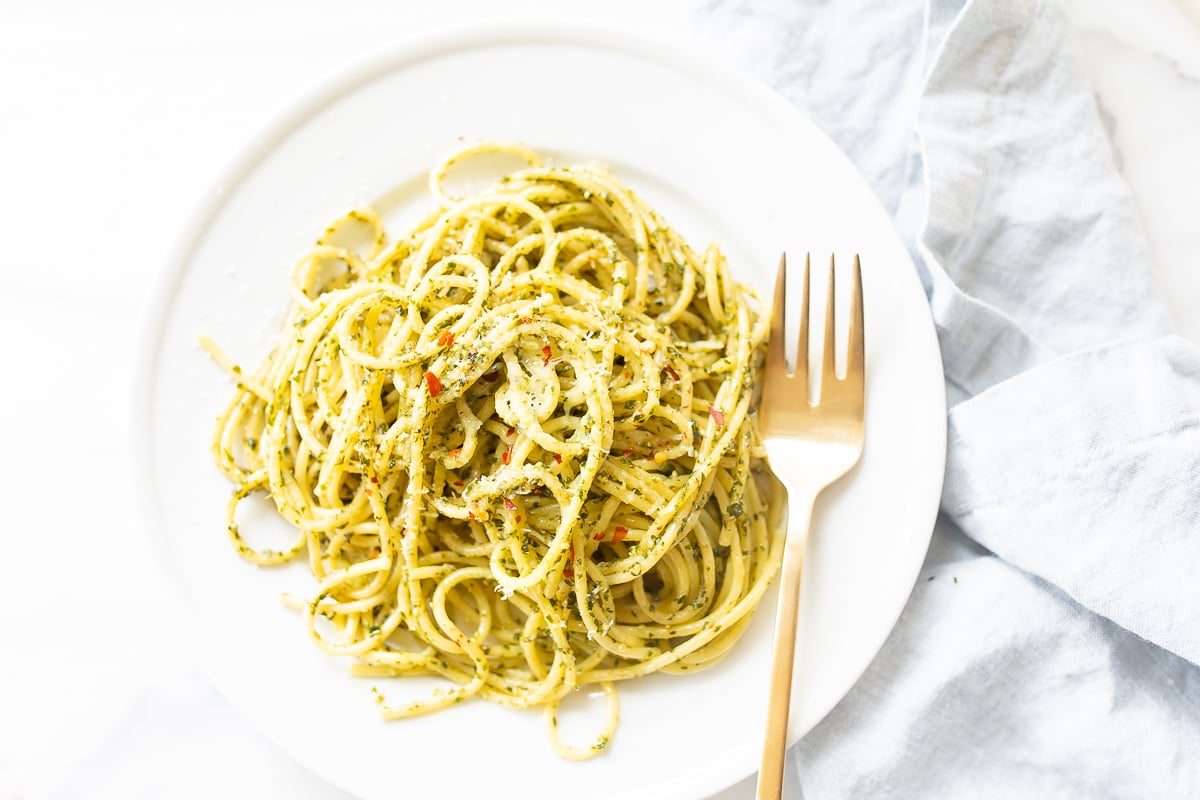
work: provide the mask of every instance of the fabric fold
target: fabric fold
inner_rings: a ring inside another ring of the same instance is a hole
[[[1177,338],[1157,339],[1165,327],[1165,309],[1152,291],[1146,246],[1127,189],[1117,172],[1091,96],[1075,64],[1075,49],[1061,13],[1048,2],[966,3],[927,82],[918,123],[929,212],[920,240],[947,376],[962,392],[950,410],[947,476],[942,509],[971,537],[1024,570],[1048,579],[1090,609],[1198,664],[1200,637],[1191,629],[1200,617],[1200,583],[1189,580],[1184,564],[1200,562],[1200,430],[1200,383],[1191,364],[1199,358],[1193,345]]]
[[[955,407],[950,413],[949,465],[942,508],[969,535],[1006,560],[1053,583],[1083,605],[1156,644],[1200,665],[1200,583],[1194,576],[1200,553],[1200,355],[1193,346],[1177,337],[1133,339],[1066,356],[1033,369]],[[1019,434],[1002,420],[1022,419]]]

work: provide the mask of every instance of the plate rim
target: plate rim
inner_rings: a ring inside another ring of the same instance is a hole
[[[178,553],[167,537],[153,534],[167,525],[152,461],[154,439],[150,422],[154,407],[153,375],[163,346],[160,335],[166,325],[170,301],[176,298],[187,265],[232,193],[226,188],[240,185],[288,136],[342,94],[392,72],[445,54],[491,46],[530,44],[585,47],[627,54],[698,77],[710,85],[730,90],[763,111],[766,118],[783,118],[789,126],[803,125],[830,144],[830,151],[845,162],[879,204],[862,174],[836,142],[801,109],[763,81],[722,59],[707,58],[693,45],[611,25],[516,19],[440,26],[399,39],[335,70],[314,83],[301,85],[289,101],[264,113],[264,122],[233,153],[199,197],[172,238],[175,243],[151,280],[137,322],[138,339],[133,357],[131,417],[133,467],[138,523],[164,583],[164,594],[180,617],[190,621],[196,613],[182,576]],[[938,392],[934,417],[942,422],[932,430],[937,493],[931,489],[920,527],[929,531],[909,581],[914,589],[934,532],[944,480],[947,438],[947,412],[944,392]],[[300,767],[337,788],[348,789],[321,765],[302,761],[264,726],[242,711],[216,679],[204,651],[185,639],[179,644],[192,655],[212,684],[242,719]],[[854,689],[890,636],[911,596],[912,588],[870,650],[872,654],[835,699],[821,704],[812,726],[787,737],[790,748],[814,728]],[[944,368],[932,312],[927,306],[921,335],[927,340],[923,358],[935,365],[940,385],[944,385]],[[757,763],[723,771],[711,786],[681,785],[676,788],[716,794],[756,773]],[[912,254],[884,208],[891,232],[906,254],[912,282],[920,280]]]

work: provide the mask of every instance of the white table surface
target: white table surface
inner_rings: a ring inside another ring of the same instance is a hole
[[[197,202],[244,143],[315,83],[401,37],[466,21],[499,20],[498,4],[478,0],[438,3],[363,2],[337,5],[316,0],[158,4],[146,1],[18,3],[0,0],[0,318],[9,378],[0,394],[8,452],[2,471],[5,518],[0,525],[0,799],[51,797],[345,797],[292,765],[235,714],[196,668],[173,618],[139,523],[128,452],[132,362],[145,293]],[[1200,123],[1200,0],[1064,0],[1082,38],[1086,63],[1121,167],[1139,203],[1160,281],[1181,332],[1200,343],[1200,221],[1200,158],[1195,145]],[[552,18],[635,26],[676,41],[691,41],[697,2],[556,3]],[[532,0],[507,0],[502,16],[530,14],[540,5]],[[720,796],[729,800],[753,795],[746,781]]]

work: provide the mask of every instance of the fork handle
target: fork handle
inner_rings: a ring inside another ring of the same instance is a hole
[[[780,583],[772,656],[772,668],[766,731],[761,764],[757,783],[756,800],[777,800],[781,799],[787,743],[787,733],[802,572],[811,518],[814,497],[805,497],[789,491],[789,515]]]

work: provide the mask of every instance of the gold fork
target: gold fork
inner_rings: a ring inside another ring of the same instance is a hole
[[[845,377],[838,378],[835,367],[834,263],[831,257],[828,276],[822,362],[818,400],[809,401],[809,257],[805,261],[798,344],[793,375],[788,373],[785,350],[785,327],[786,253],[779,264],[772,314],[760,420],[769,466],[787,490],[788,518],[773,647],[770,694],[764,750],[757,785],[757,800],[779,800],[782,789],[801,576],[813,505],[820,492],[850,470],[859,461],[863,447],[865,371],[861,265],[855,255]]]

